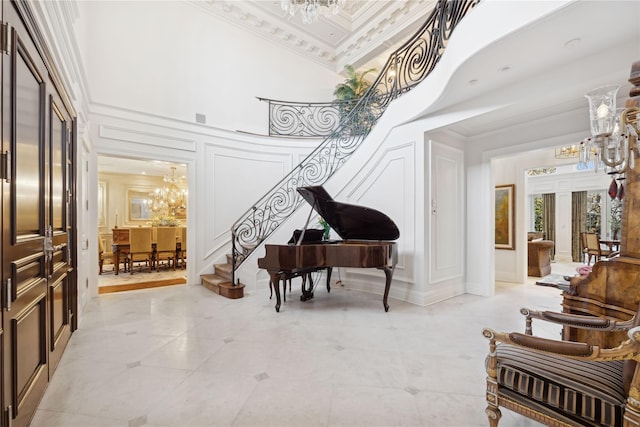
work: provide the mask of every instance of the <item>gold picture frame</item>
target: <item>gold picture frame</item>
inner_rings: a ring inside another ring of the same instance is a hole
[[[495,249],[515,250],[515,209],[514,205],[515,201],[515,184],[509,184],[507,185],[500,185],[495,187]]]

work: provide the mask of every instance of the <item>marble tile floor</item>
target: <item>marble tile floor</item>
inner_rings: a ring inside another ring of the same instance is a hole
[[[80,327],[73,335],[33,419],[30,427],[143,426],[453,426],[486,426],[484,361],[489,346],[481,334],[483,326],[505,331],[525,329],[519,307],[560,310],[561,295],[558,289],[534,285],[535,277],[523,284],[498,283],[495,297],[463,295],[424,308],[390,298],[390,311],[385,313],[379,295],[349,290],[347,286],[335,286],[329,294],[319,286],[314,299],[302,303],[295,288],[278,314],[267,290],[252,293],[237,301],[218,296],[199,285],[175,286],[101,295],[89,302],[80,316]],[[501,427],[523,427],[540,425],[504,409]],[[559,327],[534,323],[535,334],[557,339]]]

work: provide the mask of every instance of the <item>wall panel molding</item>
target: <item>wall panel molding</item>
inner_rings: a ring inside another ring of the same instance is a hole
[[[429,206],[430,210],[429,220],[430,226],[428,276],[429,286],[441,282],[464,278],[464,226],[465,222],[464,209],[464,155],[463,151],[446,145],[431,141],[431,175]]]
[[[196,151],[196,144],[193,139],[183,138],[152,132],[146,131],[139,129],[118,127],[109,125],[101,124],[99,127],[99,136],[104,139],[119,141],[124,141],[153,146],[189,151]]]

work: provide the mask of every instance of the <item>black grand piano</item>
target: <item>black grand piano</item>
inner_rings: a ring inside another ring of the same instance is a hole
[[[374,209],[334,201],[322,186],[297,187],[300,194],[343,240],[331,241],[310,241],[304,238],[304,229],[300,239],[293,243],[282,245],[267,244],[265,257],[258,259],[258,266],[268,272],[277,300],[275,308],[278,313],[281,305],[280,281],[286,281],[294,277],[303,277],[302,300],[313,298],[313,293],[305,288],[305,278],[310,277],[310,273],[327,268],[327,290],[330,290],[329,282],[332,267],[373,268],[381,269],[385,272],[386,280],[383,303],[386,312],[389,307],[387,301],[391,282],[397,259],[397,249],[394,240],[399,237],[399,230],[393,221],[386,215]]]

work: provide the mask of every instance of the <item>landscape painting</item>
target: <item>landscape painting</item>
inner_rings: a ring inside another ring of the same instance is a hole
[[[514,197],[515,185],[511,184],[507,185],[495,186],[495,249],[515,250],[514,237],[514,228],[515,224],[514,217]]]

